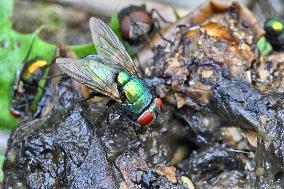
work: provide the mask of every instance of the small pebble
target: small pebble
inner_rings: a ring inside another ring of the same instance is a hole
[[[186,185],[188,188],[189,189],[195,189],[195,188],[192,182],[188,177],[184,176],[182,176],[181,179],[182,183]]]

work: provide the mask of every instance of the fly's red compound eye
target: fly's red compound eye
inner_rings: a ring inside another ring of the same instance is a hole
[[[16,110],[15,110],[12,108],[10,108],[10,112],[12,116],[18,119],[21,118],[21,114]]]
[[[137,123],[142,126],[143,126],[147,125],[151,123],[153,119],[153,112],[147,111],[145,112],[138,118]]]
[[[160,98],[156,98],[156,103],[159,107],[161,111],[163,107],[163,105],[162,100]]]

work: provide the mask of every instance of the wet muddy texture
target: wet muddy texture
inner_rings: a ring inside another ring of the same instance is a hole
[[[9,149],[6,153],[7,160],[4,165],[5,173],[5,177],[4,184],[5,188],[21,186],[32,188],[59,188],[63,187],[78,188],[84,188],[94,186],[97,188],[114,188],[116,185],[114,178],[114,168],[108,162],[105,156],[105,151],[103,146],[95,131],[94,125],[100,123],[100,112],[94,113],[95,115],[92,120],[92,123],[82,115],[82,107],[77,107],[63,113],[58,112],[45,120],[35,120],[17,128],[12,135],[9,141]]]
[[[258,76],[257,80],[255,84],[260,91],[267,93],[276,93],[283,94],[284,92],[284,53],[282,52],[273,52],[273,53],[269,55],[266,59],[267,60],[260,59],[260,60],[256,68],[256,72]]]
[[[221,121],[218,116],[209,109],[204,109],[204,111],[202,112],[186,109],[181,109],[175,113],[175,116],[183,120],[184,124],[188,129],[190,133],[192,143],[193,142],[198,148],[208,146],[212,144],[218,143],[218,141],[222,140],[221,131]]]
[[[193,131],[186,121],[172,113],[171,107],[167,107],[170,111],[164,111],[159,120],[149,128],[141,128],[133,123],[116,104],[110,105],[107,99],[95,104],[86,102],[55,111],[44,119],[40,119],[29,122],[20,126],[14,131],[9,140],[4,169],[5,176],[4,183],[5,188],[20,186],[32,188],[60,188],[64,187],[73,188],[179,188],[187,188],[181,183],[180,176],[188,176],[193,178],[197,186],[214,183],[226,186],[231,186],[227,180],[222,178],[231,174],[230,170],[235,170],[240,175],[245,175],[244,171],[240,173],[236,170],[243,170],[245,164],[237,155],[238,153],[229,152],[225,146],[219,145],[211,148],[209,143],[196,142],[196,138],[202,138],[198,133]],[[202,134],[209,142],[218,141],[220,136]],[[195,124],[200,123],[207,119],[205,115],[198,117],[194,118]],[[233,183],[240,177],[232,177]],[[171,166],[183,161],[185,161],[175,167]],[[214,136],[210,141],[208,136]],[[209,120],[206,124],[213,121]]]
[[[234,170],[232,171],[225,171],[220,174],[212,183],[202,182],[198,183],[199,188],[223,188],[221,189],[230,188],[253,188],[253,186],[247,183],[248,178],[251,181],[249,182],[253,182],[252,178],[249,177],[241,171],[238,171]]]
[[[246,177],[252,173],[245,171],[245,167],[242,161],[240,156],[236,155],[236,153],[228,150],[228,147],[220,145],[215,145],[215,146],[199,150],[191,154],[192,155],[177,166],[178,167],[188,167],[188,170],[182,174],[190,175],[190,177],[199,188],[208,188],[212,187],[229,188],[244,188],[245,186],[249,187],[249,182],[246,181]]]
[[[117,105],[112,105],[108,110],[106,102],[102,102],[95,105],[84,103],[78,104],[51,114],[45,119],[38,119],[27,123],[20,126],[14,131],[9,140],[4,167],[5,176],[4,183],[5,188],[21,186],[31,188],[60,188],[64,187],[73,188],[185,188],[182,184],[178,183],[176,177],[176,169],[163,163],[153,163],[152,159],[156,156],[157,162],[166,162],[164,158],[174,153],[170,151],[169,142],[160,147],[156,151],[151,154],[148,150],[154,150],[144,146],[142,140],[146,141],[150,140],[146,136],[142,135],[143,131],[127,118],[123,114]],[[151,138],[157,143],[161,142],[158,138]],[[162,151],[167,154],[161,154]],[[161,140],[165,141],[165,137]]]
[[[284,152],[283,134],[284,116],[284,100],[283,95],[276,94],[266,95],[253,88],[250,84],[240,79],[228,78],[223,78],[223,80],[214,88],[213,103],[220,114],[228,118],[228,120],[234,121],[244,129],[249,129],[248,126],[258,131],[258,139],[256,153],[256,161],[257,165],[256,170],[256,174],[258,178],[256,183],[258,188],[265,188],[269,187],[276,188],[283,188],[284,186],[283,180],[284,180],[283,170],[284,160],[283,162]]]
[[[44,119],[38,119],[21,125],[14,131],[9,140],[4,169],[5,176],[4,183],[5,188],[21,186],[32,188],[60,188],[64,187],[73,188],[171,188],[181,189],[186,187],[180,180],[180,176],[187,176],[195,182],[197,186],[216,184],[228,186],[239,182],[243,184],[247,182],[236,178],[243,178],[246,173],[244,169],[245,163],[237,153],[231,152],[223,145],[216,145],[210,148],[212,144],[195,142],[197,138],[203,138],[193,131],[186,121],[177,116],[170,111],[165,111],[158,121],[150,128],[141,128],[133,123],[116,104],[110,105],[107,99],[95,104],[88,102],[73,105],[68,108],[58,110],[49,115]],[[205,116],[194,118],[197,123],[206,120]],[[209,141],[210,135],[202,134]],[[218,141],[219,135],[210,141]],[[230,177],[230,182],[224,179]],[[179,163],[176,167],[170,166]],[[229,174],[235,174],[231,178]]]
[[[217,176],[225,170],[244,170],[244,165],[234,152],[230,152],[227,148],[220,146],[222,145],[218,145],[216,146],[203,149],[202,149],[191,154],[191,155],[188,160],[184,160],[180,167],[184,167],[185,165],[183,164],[189,164],[185,167],[188,167],[187,173],[194,182],[197,182],[201,180],[209,180]]]

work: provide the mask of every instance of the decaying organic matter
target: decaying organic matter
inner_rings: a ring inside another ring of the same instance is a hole
[[[165,99],[172,104],[180,108],[185,105],[195,107],[208,104],[212,95],[212,82],[214,83],[221,79],[220,75],[223,70],[227,70],[231,75],[246,80],[251,80],[251,68],[258,59],[257,49],[253,45],[253,33],[246,27],[245,23],[240,24],[237,20],[240,8],[235,4],[227,10],[226,14],[219,14],[211,17],[199,26],[179,26],[176,31],[173,39],[174,43],[157,49],[157,53],[153,61],[148,61],[144,71],[147,76],[158,76],[160,82],[154,86],[158,95]]]
[[[214,89],[214,98],[213,103],[216,107],[215,109],[219,111],[220,115],[225,116],[228,120],[235,121],[237,124],[245,129],[255,129],[258,133],[258,139],[256,153],[256,161],[257,165],[256,170],[256,174],[258,177],[257,182],[257,186],[261,188],[265,188],[265,186],[269,186],[273,188],[283,188],[283,174],[284,158],[283,144],[284,106],[284,100],[283,95],[273,94],[263,94],[255,89],[247,82],[239,79],[231,78],[224,78]]]
[[[186,18],[189,22],[185,25],[173,25],[174,29],[165,30],[165,35],[174,34],[173,44],[158,45],[153,59],[147,59],[148,55],[145,50],[141,52],[139,57],[145,74],[150,77],[149,82],[153,87],[158,95],[174,106],[184,109],[204,110],[208,108],[220,118],[222,124],[239,126],[245,131],[258,132],[256,155],[256,183],[257,187],[273,186],[273,188],[283,188],[283,159],[282,134],[284,129],[283,116],[283,60],[281,52],[275,52],[266,57],[260,55],[255,45],[258,38],[263,32],[257,25],[251,25],[256,19],[251,15],[242,6],[234,3],[225,9],[223,4],[218,4],[211,2],[211,9],[205,8],[201,14],[208,10],[210,17],[200,19],[192,14]],[[244,19],[244,11],[249,18]],[[199,25],[194,25],[198,21]]]

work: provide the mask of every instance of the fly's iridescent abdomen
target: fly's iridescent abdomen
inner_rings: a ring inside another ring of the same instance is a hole
[[[130,74],[125,71],[123,71],[118,74],[117,79],[118,82],[122,87],[123,92],[127,100],[127,104],[126,105],[128,109],[132,112],[136,114],[140,114],[151,102],[152,98],[152,96],[149,89],[142,80],[135,76],[130,75]]]

